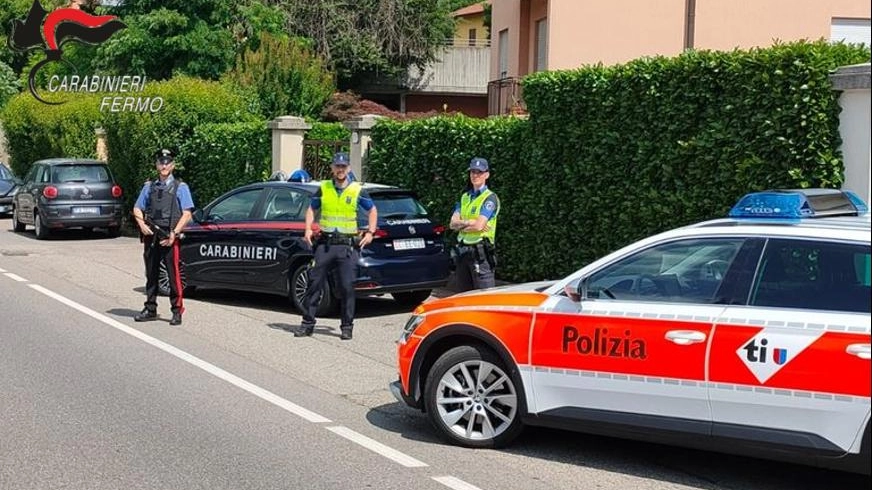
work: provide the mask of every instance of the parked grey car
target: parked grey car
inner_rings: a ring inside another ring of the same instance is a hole
[[[68,158],[56,158],[37,161],[33,164],[13,200],[13,229],[18,232],[24,231],[27,225],[34,226],[37,239],[46,239],[54,229],[83,228],[89,230],[97,227],[106,228],[111,236],[120,236],[122,220],[122,191],[105,162],[97,160]]]
[[[12,203],[13,197],[19,188],[21,182],[5,164],[0,163],[0,216],[6,216],[12,213]]]

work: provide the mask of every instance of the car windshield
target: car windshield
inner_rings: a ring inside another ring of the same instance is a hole
[[[422,204],[413,196],[409,194],[397,193],[388,193],[384,194],[376,194],[371,196],[375,204],[380,219],[405,219],[425,217],[428,213]]]
[[[92,164],[68,164],[54,166],[52,170],[52,182],[57,183],[68,183],[72,182],[81,183],[92,183],[109,182],[110,178],[108,170],[104,165]]]
[[[11,171],[7,169],[4,165],[0,165],[0,180],[12,180],[14,176],[12,175]]]

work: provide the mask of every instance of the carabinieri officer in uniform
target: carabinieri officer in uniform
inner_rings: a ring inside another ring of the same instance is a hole
[[[138,322],[154,320],[158,319],[157,310],[158,280],[161,261],[165,262],[169,276],[170,297],[172,317],[169,323],[174,326],[182,324],[183,304],[182,289],[179,268],[180,253],[178,237],[191,218],[194,206],[189,186],[173,176],[174,166],[174,154],[169,149],[160,149],[156,155],[156,166],[159,176],[156,180],[145,183],[134,206],[133,214],[139,227],[144,245],[144,256],[146,268],[146,299],[143,310],[134,316],[134,320]]]
[[[352,339],[352,334],[356,300],[354,288],[359,253],[358,248],[363,248],[372,241],[377,225],[377,209],[359,182],[352,182],[349,178],[349,156],[341,152],[334,155],[331,167],[333,179],[322,181],[319,190],[312,198],[306,213],[304,241],[314,248],[313,265],[309,272],[309,280],[302,323],[294,335],[300,337],[312,335],[316,321],[315,315],[323,286],[329,272],[335,268],[338,272],[338,285],[341,309],[340,337],[343,341]],[[358,207],[368,213],[368,225],[362,232],[358,232],[357,217]],[[321,213],[319,224],[320,232],[317,241],[313,243],[315,213],[319,209]]]

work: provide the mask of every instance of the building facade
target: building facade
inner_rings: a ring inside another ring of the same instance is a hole
[[[803,39],[827,39],[870,44],[870,3],[865,0],[611,0],[495,0],[492,7],[490,80],[489,85],[489,114],[508,113],[521,99],[518,82],[523,76],[536,71],[569,69],[591,64],[615,65],[645,56],[675,56],[687,49],[731,50],[770,46],[776,41],[788,42]]]

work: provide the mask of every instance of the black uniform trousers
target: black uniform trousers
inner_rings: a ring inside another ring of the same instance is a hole
[[[145,308],[152,312],[157,312],[157,299],[159,288],[160,265],[162,261],[166,264],[169,282],[171,309],[172,313],[182,314],[184,311],[181,279],[179,269],[180,252],[178,239],[174,240],[171,246],[165,247],[159,244],[160,239],[153,236],[144,237],[144,260],[146,268],[146,295]]]
[[[306,310],[303,315],[302,326],[306,328],[314,326],[316,322],[315,316],[323,287],[326,280],[331,271],[336,270],[338,294],[340,300],[341,318],[340,328],[352,328],[355,311],[355,298],[354,283],[356,277],[359,252],[353,245],[320,242],[315,246],[313,267],[309,271],[309,282],[305,302]]]
[[[490,288],[495,286],[495,278],[493,268],[488,261],[486,253],[483,244],[469,245],[459,245],[459,253],[456,271],[456,289],[461,292],[476,289]]]

